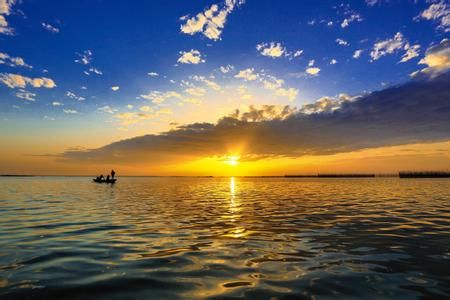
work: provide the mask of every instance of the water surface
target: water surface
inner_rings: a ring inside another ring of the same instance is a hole
[[[450,179],[356,178],[352,179],[282,178],[120,178],[116,185],[95,184],[83,177],[0,178],[0,299],[164,299],[240,298],[267,299],[354,298],[391,299],[450,298]]]

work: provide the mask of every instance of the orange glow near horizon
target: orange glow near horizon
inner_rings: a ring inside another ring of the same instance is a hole
[[[221,156],[214,156],[199,158],[192,156],[175,157],[169,161],[162,161],[147,162],[143,161],[86,163],[82,162],[64,162],[57,159],[59,157],[24,155],[35,152],[30,149],[16,150],[14,155],[6,143],[5,148],[0,149],[0,174],[62,175],[95,175],[102,172],[108,172],[112,167],[116,170],[117,176],[134,175],[144,176],[149,175],[171,176],[175,175],[190,176],[249,176],[299,174],[310,174],[322,172],[348,172],[393,173],[404,170],[449,170],[450,164],[450,141],[435,143],[384,147],[331,155],[303,156],[297,158],[279,157],[246,160],[241,151],[231,151]],[[51,152],[49,150],[39,148],[36,152],[40,153]]]

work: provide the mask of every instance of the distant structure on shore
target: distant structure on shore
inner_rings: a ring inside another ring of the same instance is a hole
[[[375,177],[375,174],[318,174],[317,177],[333,178],[338,177],[371,177]]]
[[[444,171],[402,171],[397,174],[385,174],[363,173],[362,174],[356,173],[351,173],[347,174],[343,173],[324,173],[314,174],[284,175],[284,177],[289,178],[362,178],[385,177],[413,178],[450,178],[450,172]]]
[[[350,174],[338,174],[340,173],[320,174],[321,173],[314,175],[286,175],[283,177],[292,178],[296,178],[298,177],[303,178],[301,177],[310,178],[347,178],[366,177],[375,177],[375,174],[354,174],[356,173]]]
[[[450,178],[450,172],[440,171],[416,171],[418,172],[410,171],[402,171],[404,172],[399,172],[399,177],[402,178]]]

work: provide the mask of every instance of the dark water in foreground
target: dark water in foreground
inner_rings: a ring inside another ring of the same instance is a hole
[[[115,187],[91,183],[89,178],[36,177],[32,178],[0,178],[0,299],[92,299],[225,298],[238,297],[258,299],[359,298],[383,299],[450,298],[450,179],[414,179],[378,178],[374,179],[194,178],[120,178]]]

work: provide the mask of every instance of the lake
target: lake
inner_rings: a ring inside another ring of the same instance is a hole
[[[352,178],[256,178],[120,177],[115,185],[96,184],[86,177],[41,177],[7,178],[0,178],[0,299],[172,299],[237,298],[264,299],[314,299],[351,298],[391,299],[450,298],[450,179]]]

